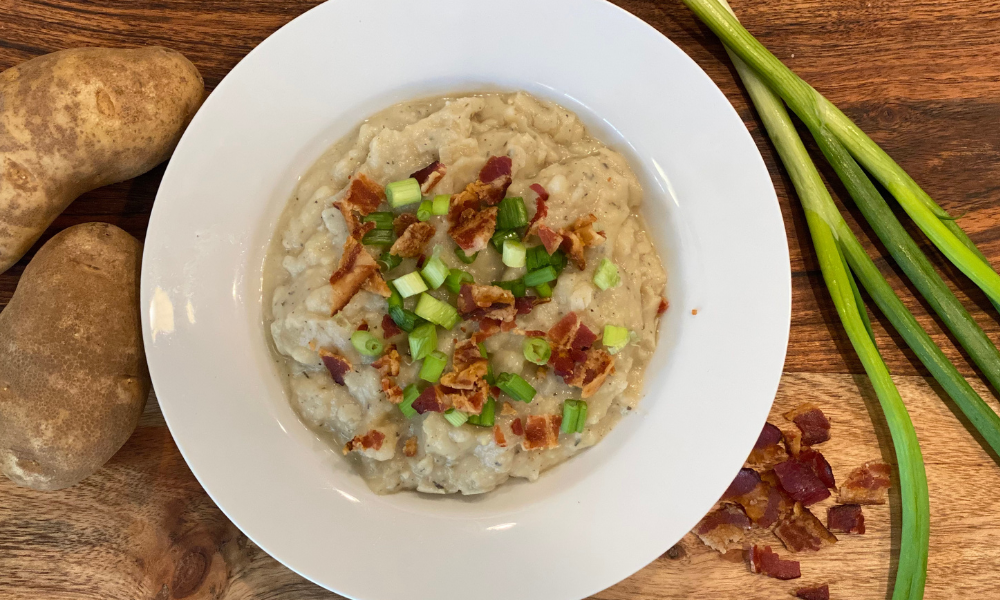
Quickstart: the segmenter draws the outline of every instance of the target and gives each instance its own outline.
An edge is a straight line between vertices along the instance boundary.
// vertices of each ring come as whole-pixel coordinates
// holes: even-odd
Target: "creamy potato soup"
[[[640,400],[645,369],[656,346],[659,317],[666,309],[665,272],[641,215],[642,191],[625,158],[589,135],[577,117],[564,108],[523,93],[471,95],[405,102],[376,114],[326,152],[301,179],[281,219],[265,264],[265,325],[293,407],[307,425],[342,450],[375,492],[486,493],[514,476],[534,481],[544,471],[601,440]]]

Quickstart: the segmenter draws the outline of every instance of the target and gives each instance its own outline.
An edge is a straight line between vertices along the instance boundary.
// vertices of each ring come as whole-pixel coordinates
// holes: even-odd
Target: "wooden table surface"
[[[1000,265],[1000,3],[941,0],[890,2],[883,0],[735,0],[731,3],[747,27],[782,60],[839,106],[892,155],[947,210],[962,217],[961,224],[995,265]],[[174,446],[153,398],[136,433],[103,470],[69,490],[37,493],[0,480],[0,598],[107,599],[312,599],[337,597],[295,575],[257,548],[222,515],[196,482]],[[788,233],[793,281],[792,327],[784,378],[771,419],[804,399],[818,402],[832,419],[834,438],[822,447],[839,478],[866,459],[894,460],[885,423],[825,291],[802,213],[719,42],[676,0],[619,0],[619,4],[656,27],[696,60],[728,96],[750,129],[773,176]],[[127,1],[5,0],[0,3],[0,69],[51,51],[72,47],[165,45],[183,52],[199,67],[210,90],[255,44],[317,2],[310,0],[223,0]],[[880,313],[872,312],[877,341],[908,405],[923,447],[931,493],[931,540],[926,598],[998,598],[994,575],[1000,568],[1000,468],[966,431],[956,413]],[[833,599],[882,599],[890,595],[900,520],[897,496],[886,506],[867,509],[868,534],[845,538],[833,548],[802,558],[803,579],[788,583],[749,574],[742,564],[725,561],[690,535],[636,575],[594,596],[603,599],[784,598],[800,583],[830,583]],[[143,238],[163,166],[141,177],[84,195],[57,220],[42,241],[67,226],[86,221],[110,221]],[[917,300],[867,226],[858,225],[853,213],[848,217],[904,301],[993,408],[999,403],[923,301]],[[912,231],[994,342],[1000,338],[998,318],[984,296]],[[10,299],[28,257],[0,277],[0,309]],[[837,198],[847,198],[839,185],[832,186]],[[712,443],[710,424],[706,424],[706,443]]]

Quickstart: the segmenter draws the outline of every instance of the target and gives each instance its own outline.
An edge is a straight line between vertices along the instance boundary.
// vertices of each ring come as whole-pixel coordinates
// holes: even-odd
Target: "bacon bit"
[[[525,438],[522,442],[522,449],[526,451],[537,449],[548,449],[558,447],[558,437],[562,419],[561,415],[547,415],[531,415],[526,417],[525,430]]]
[[[857,504],[831,506],[828,511],[828,526],[829,530],[837,532],[863,534],[865,533],[865,525],[863,512],[861,506]]]
[[[515,418],[511,424],[511,429],[513,434],[519,436],[524,436],[524,430],[522,424],[521,418]]]
[[[348,359],[333,351],[321,347],[318,352],[321,359],[334,381],[339,385],[345,386],[344,375],[354,368]]]
[[[548,200],[549,194],[542,185],[538,183],[534,183],[529,186],[529,189],[535,191],[538,196],[538,199],[544,202]]]
[[[507,442],[503,432],[499,425],[494,425],[493,432],[495,442],[498,447],[503,448],[507,447]]]
[[[669,307],[669,302],[665,298],[661,298],[660,303],[657,310],[657,315],[661,315],[665,313]]]
[[[457,301],[457,308],[464,317],[477,320],[486,319],[491,319],[501,322],[513,322],[516,317],[515,299],[511,291],[491,285],[462,284]]]
[[[495,397],[495,398],[500,396],[502,392],[499,387],[493,386],[490,389],[490,394]]]
[[[595,215],[589,214],[577,219],[568,229],[564,229],[560,232],[563,238],[560,246],[574,262],[580,270],[584,270],[586,266],[586,259],[584,253],[585,248],[601,245],[606,241],[606,237],[603,233],[594,231],[593,226],[597,219]]]
[[[461,370],[456,366],[454,371],[444,374],[441,378],[441,385],[458,390],[474,390],[478,388],[478,382],[482,381],[488,371],[488,362],[485,358],[480,360]]]
[[[426,167],[411,174],[410,177],[416,179],[420,186],[422,194],[428,194],[444,176],[446,172],[446,166],[437,160]]]
[[[517,414],[517,412],[509,402],[503,402],[500,414],[503,416],[512,416]]]
[[[397,336],[404,332],[397,326],[389,314],[383,315],[381,326],[385,337],[389,338]]]
[[[774,466],[774,470],[780,482],[781,487],[787,492],[792,499],[807,506],[825,499],[830,496],[830,492],[819,478],[808,465],[793,458],[791,458]]]
[[[444,412],[448,407],[446,403],[446,398],[440,386],[436,385],[427,388],[416,398],[412,404],[412,408],[419,414],[423,414],[427,412]]]
[[[406,457],[412,457],[416,456],[418,448],[418,443],[416,437],[411,437],[406,440],[404,447],[403,452]]]
[[[779,478],[773,470],[767,470],[760,474],[761,480],[769,486],[769,504],[773,499],[777,504],[773,507],[769,506],[769,512],[773,511],[773,515],[772,523],[776,521],[781,516],[791,513],[795,502],[781,486]]]
[[[782,433],[777,427],[769,423],[765,423],[764,427],[755,445],[748,458],[747,462],[750,466],[760,468],[771,468],[776,464],[787,459],[788,455],[785,449],[781,444],[782,438]]]
[[[362,289],[364,290],[381,296],[387,298],[391,296],[391,291],[379,272],[374,272],[362,285]]]
[[[399,375],[401,359],[395,345],[390,345],[384,354],[378,359],[372,363],[372,366],[378,370],[382,376],[381,382],[381,386],[389,401],[394,404],[398,404],[402,402],[403,398],[403,390],[398,386],[393,378]]]
[[[563,236],[543,223],[539,223],[537,227],[537,233],[548,254],[551,255],[558,249],[564,240]]]
[[[503,197],[511,182],[512,166],[512,161],[510,157],[506,156],[491,156],[482,168],[478,176],[479,181],[490,184],[495,188],[500,190],[499,195],[493,203],[499,202]]]
[[[526,315],[530,313],[535,304],[533,297],[524,296],[520,298],[515,298],[515,307],[517,315]]]
[[[527,230],[525,235],[525,239],[530,235],[538,233],[538,228],[542,223],[543,219],[547,216],[548,212],[547,206],[544,199],[540,196],[536,200],[536,209],[535,213],[529,221]]]
[[[341,310],[362,287],[372,274],[377,273],[378,265],[358,241],[348,236],[338,268],[331,276],[330,282],[333,289],[331,315],[334,315]]]
[[[410,225],[420,222],[413,213],[406,213],[404,212],[397,216],[393,221],[393,228],[397,237],[401,236]]]
[[[480,211],[468,209],[462,212],[458,221],[449,227],[448,233],[456,243],[460,247],[469,255],[487,248],[489,242],[495,232],[498,212],[498,207],[490,207]]]
[[[524,336],[529,337],[546,337],[547,333],[545,331],[535,330],[525,330],[523,333]]]
[[[751,528],[751,521],[739,506],[727,504],[707,514],[695,528],[696,535],[709,547],[721,553],[725,553],[728,549],[739,544],[743,541],[745,532]]]
[[[597,339],[597,335],[585,325],[581,323],[573,339],[571,346],[572,350],[588,350],[594,343]]]
[[[782,499],[780,493],[769,484],[763,481],[758,473],[752,469],[744,468],[737,475],[733,482],[722,496],[722,500],[734,501],[741,505],[748,516],[755,525],[764,528],[769,527],[777,521],[782,509]]]
[[[698,314],[698,309],[692,309],[691,313],[693,316]]]
[[[748,468],[742,468],[737,474],[733,481],[722,496],[721,500],[730,500],[748,493],[754,489],[761,481],[759,474],[755,470]]]
[[[804,600],[830,600],[829,587],[826,583],[820,586],[808,587],[799,588],[795,590],[795,597]]]
[[[475,388],[471,390],[460,390],[456,389],[451,393],[446,397],[457,410],[470,414],[481,414],[483,408],[488,398],[487,393],[489,386],[482,378],[475,382]],[[447,386],[442,377],[442,385]]]
[[[385,201],[384,189],[364,174],[358,174],[351,182],[347,192],[343,198],[333,204],[342,212],[352,237],[360,238],[366,232],[374,227],[374,223],[362,225],[354,213],[357,212],[364,216],[376,211],[381,203]]]
[[[830,422],[818,406],[812,403],[804,403],[784,415],[786,419],[795,423],[802,433],[801,444],[812,445],[824,442],[830,439]]]
[[[591,397],[603,384],[607,377],[615,372],[614,357],[602,349],[592,349],[586,351],[586,359],[584,363],[576,366],[571,376],[563,378],[565,383],[582,389],[581,398]]]
[[[864,505],[885,504],[891,481],[891,467],[887,464],[877,461],[870,461],[850,473],[845,483],[839,489],[839,501],[844,504],[860,504]]]
[[[358,326],[357,331],[369,331],[369,326],[367,322],[368,321],[362,321],[362,323]]]
[[[422,254],[428,243],[433,237],[435,233],[435,228],[430,223],[424,222],[417,222],[409,225],[393,244],[390,249],[389,253],[405,258],[411,258]]]
[[[806,508],[800,503],[795,503],[792,515],[786,515],[774,530],[775,535],[780,539],[787,549],[793,552],[810,551],[817,551],[826,546],[832,545],[839,540]]]
[[[343,450],[343,454],[347,454],[352,451],[359,450],[373,450],[378,451],[382,446],[385,439],[385,435],[376,429],[372,429],[363,436],[356,436],[344,445]]]
[[[784,560],[771,550],[770,546],[761,547],[753,543],[746,552],[746,559],[751,573],[762,574],[782,580],[794,579],[801,577],[799,561]]]
[[[790,427],[781,430],[785,442],[785,446],[788,454],[792,456],[798,456],[800,452],[802,443],[801,440],[801,431],[796,427]]]
[[[579,316],[574,312],[570,312],[554,325],[550,329],[546,335],[554,347],[563,348],[570,348],[580,325]]]
[[[821,453],[808,447],[805,447],[800,450],[798,460],[808,465],[827,488],[835,489],[836,485],[831,466]]]
[[[494,319],[483,318],[478,321],[479,327],[479,332],[477,332],[481,337],[480,341],[484,340],[500,332],[500,326],[501,322]]]
[[[547,336],[554,348],[548,364],[553,367],[554,372],[563,378],[565,383],[582,388],[582,397],[589,397],[595,393],[610,374],[614,372],[614,358],[603,349],[589,348],[596,340],[596,335],[580,322],[578,315],[574,312],[570,312],[550,329]]]

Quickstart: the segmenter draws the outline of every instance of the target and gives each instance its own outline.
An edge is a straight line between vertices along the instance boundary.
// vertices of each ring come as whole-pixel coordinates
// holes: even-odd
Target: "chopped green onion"
[[[547,283],[543,283],[535,286],[535,290],[539,297],[544,298],[550,298],[552,295],[552,290],[551,286]]]
[[[394,280],[393,283],[403,298],[407,298],[427,290],[427,286],[419,272],[414,271]]]
[[[412,404],[420,394],[420,391],[416,385],[417,384],[409,384],[403,391],[403,401],[398,405],[400,410],[406,418],[412,418],[418,414],[416,410],[412,408]]]
[[[538,245],[527,249],[526,256],[526,267],[528,271],[533,271],[550,265],[551,263],[550,257],[543,245]]]
[[[524,277],[524,282],[526,286],[533,287],[553,281],[557,278],[557,274],[555,270],[552,266],[547,266],[540,269],[527,273]]]
[[[408,337],[411,359],[414,361],[421,360],[429,356],[437,348],[438,342],[436,327],[433,323],[426,323],[413,329]]]
[[[514,268],[524,267],[525,263],[525,247],[522,242],[514,240],[506,240],[503,245],[502,260],[506,266]]]
[[[403,301],[402,297],[399,293],[395,286],[395,282],[393,281],[388,284],[391,294],[387,300],[387,304],[389,308],[398,307],[403,307]]]
[[[489,397],[485,403],[480,414],[469,416],[468,423],[475,425],[486,427],[492,427],[495,423],[495,406],[496,402],[494,398]]]
[[[461,290],[461,286],[465,283],[474,283],[474,277],[469,273],[457,268],[451,268],[448,276],[445,281],[445,286],[453,293],[458,294]]]
[[[491,239],[491,243],[498,252],[502,253],[504,244],[507,240],[520,241],[520,236],[516,231],[510,230],[500,230],[498,229]]]
[[[531,362],[540,365],[546,365],[551,355],[551,347],[545,339],[540,337],[532,337],[526,338],[523,344],[523,353],[525,358]]]
[[[401,264],[402,258],[397,255],[389,253],[387,251],[382,253],[376,261],[382,273],[390,271]]]
[[[630,334],[628,328],[612,325],[605,325],[603,332],[603,336],[602,343],[610,354],[614,355],[627,345],[630,340]]]
[[[460,247],[456,247],[454,251],[456,255],[463,263],[468,264],[472,264],[475,260],[479,253],[478,251],[471,256],[467,255]]]
[[[453,408],[450,408],[444,412],[444,418],[451,424],[456,427],[460,427],[462,425],[468,420],[469,416],[465,413],[458,411]]]
[[[439,248],[436,248],[431,257],[425,262],[424,266],[421,270],[421,274],[431,289],[438,289],[444,282],[450,272],[447,266],[439,256]]]
[[[488,362],[487,374],[485,375],[484,379],[490,386],[494,386],[496,383],[496,379],[494,373],[493,367],[491,362]],[[488,359],[489,356],[484,343],[480,342],[478,345],[479,350],[482,357]]]
[[[514,229],[526,226],[528,221],[526,208],[522,197],[509,197],[501,200],[499,207],[496,227],[499,229]]]
[[[442,352],[435,350],[425,358],[420,370],[419,375],[420,379],[433,383],[437,382],[442,374],[447,362],[447,356]]]
[[[426,221],[430,219],[433,215],[432,210],[432,201],[428,200],[423,200],[420,204],[416,212],[416,216],[419,221]]]
[[[493,281],[492,285],[511,291],[515,298],[525,297],[526,293],[526,288],[523,277],[512,280],[498,281]]]
[[[496,386],[513,399],[517,401],[530,402],[536,394],[536,390],[522,378],[518,375],[513,373],[501,373],[496,379]]]
[[[446,329],[452,329],[460,320],[457,309],[456,308],[425,293],[420,296],[417,306],[416,305],[415,314]]]
[[[415,327],[426,322],[425,320],[419,317],[411,311],[404,308],[401,306],[390,306],[388,310],[390,317],[400,329],[408,333],[413,331]]]
[[[450,196],[445,194],[433,196],[432,205],[432,214],[438,216],[448,215],[450,203]]]
[[[556,270],[557,274],[562,272],[568,264],[568,258],[563,250],[557,249],[549,258],[549,264]]]
[[[614,287],[620,284],[620,279],[617,266],[606,258],[602,258],[594,274],[593,280],[596,286],[602,290]]]
[[[361,221],[364,223],[370,222],[374,222],[376,229],[383,230],[393,230],[393,226],[394,214],[391,212],[374,212],[362,217]]]
[[[368,356],[378,356],[383,352],[384,346],[383,342],[367,331],[359,331],[354,332],[351,336],[351,340],[352,344],[357,351],[363,355]]]
[[[571,433],[575,432],[579,418],[580,409],[578,400],[565,400],[562,409],[562,421],[560,429],[562,433]]]
[[[376,246],[390,246],[395,242],[396,238],[395,232],[393,230],[379,229],[375,229],[365,233],[362,239],[362,244]]]
[[[578,401],[579,412],[575,431],[578,433],[582,433],[585,427],[588,413],[588,407],[587,402],[583,400]]]
[[[416,202],[420,201],[422,196],[421,194],[420,185],[414,177],[407,179],[390,183],[386,187],[386,194],[388,202],[392,207],[396,208]]]

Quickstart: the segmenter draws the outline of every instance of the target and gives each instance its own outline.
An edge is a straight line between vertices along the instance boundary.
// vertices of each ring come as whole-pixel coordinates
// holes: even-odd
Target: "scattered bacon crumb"
[[[754,489],[761,480],[759,475],[755,470],[748,468],[742,468],[737,474],[733,481],[722,496],[721,500],[730,500],[747,493]]]
[[[808,447],[805,447],[801,449],[797,459],[802,462],[808,465],[827,488],[836,489],[835,479],[830,465],[821,453]]]
[[[383,315],[381,326],[385,337],[388,338],[394,337],[401,334],[402,330],[397,326],[391,317],[387,314]]]
[[[807,506],[825,499],[830,496],[830,492],[824,484],[808,465],[793,458],[791,458],[774,466],[774,471],[777,475],[781,486],[789,495],[793,499]]]
[[[558,232],[552,229],[543,223],[539,222],[537,229],[537,233],[548,254],[551,255],[560,247],[564,240],[564,237]]]
[[[604,350],[592,348],[586,351],[587,358],[585,362],[577,365],[571,376],[563,378],[566,384],[581,388],[581,398],[591,397],[603,384],[607,377],[615,371],[614,362],[614,357]]]
[[[511,429],[513,434],[519,436],[524,436],[524,430],[522,424],[521,418],[515,418],[511,424]]]
[[[665,313],[669,307],[669,303],[665,298],[661,298],[660,303],[657,310],[657,315],[661,315]]]
[[[529,450],[554,448],[558,446],[559,429],[562,421],[562,415],[546,414],[548,415],[531,415],[526,417],[525,430],[525,438],[522,442],[522,450]]]
[[[498,203],[504,196],[511,182],[512,166],[512,161],[510,157],[506,156],[492,156],[486,162],[480,171],[478,177],[479,181],[490,184],[495,189],[491,198],[493,204]]]
[[[490,240],[495,233],[498,207],[490,207],[480,211],[469,208],[460,213],[458,219],[449,227],[448,234],[465,253],[470,254],[486,249]]]
[[[333,351],[324,348],[320,348],[318,353],[324,365],[330,373],[331,376],[336,383],[341,386],[345,385],[344,379],[344,375],[354,368],[348,359]]]
[[[500,328],[501,322],[494,319],[487,318],[483,318],[478,320],[479,327],[479,331],[478,333],[480,337],[478,341],[481,341],[490,337],[500,332]]]
[[[331,315],[335,314],[341,310],[362,287],[372,274],[377,273],[378,267],[376,262],[367,252],[359,242],[352,237],[348,237],[344,249],[338,268],[331,276],[330,281],[332,288]]]
[[[343,448],[343,454],[347,454],[352,451],[357,450],[367,450],[371,449],[378,451],[382,446],[385,436],[383,433],[373,428],[363,436],[358,435],[351,440],[347,442]]]
[[[709,547],[721,553],[725,553],[728,549],[743,542],[745,532],[751,528],[751,521],[739,506],[727,504],[707,514],[695,528],[696,535]]]
[[[516,315],[526,315],[530,313],[536,303],[536,298],[525,296],[520,298],[515,298]]]
[[[527,230],[525,236],[525,238],[533,234],[537,234],[538,227],[535,225],[541,225],[542,221],[548,214],[548,209],[544,199],[540,195],[536,200],[536,209],[535,213],[529,221]]]
[[[362,321],[362,323],[358,326],[357,331],[369,331],[369,326],[367,322],[368,321]]]
[[[374,272],[369,277],[362,285],[363,290],[379,295],[385,298],[391,297],[391,291],[379,272]]]
[[[412,405],[413,409],[420,414],[428,412],[443,412],[448,408],[445,396],[440,386],[436,385],[427,388],[415,399]]]
[[[824,442],[830,439],[830,422],[818,406],[812,403],[804,403],[784,415],[786,419],[793,422],[798,427],[802,434],[801,443],[807,445],[812,445]]]
[[[825,527],[819,519],[800,503],[795,503],[792,514],[784,516],[774,530],[775,535],[780,539],[787,549],[793,552],[810,551],[818,551],[823,547],[831,545],[837,542],[837,538]]]
[[[457,301],[457,309],[465,318],[478,320],[486,318],[504,322],[513,322],[517,314],[513,293],[497,286],[490,285],[462,284]]]
[[[436,161],[425,167],[411,174],[410,177],[416,179],[420,186],[422,194],[428,194],[444,176],[446,172],[446,166],[438,161]]]
[[[865,534],[865,524],[863,512],[861,506],[857,504],[844,504],[830,507],[828,511],[828,528],[832,531],[844,533],[848,533]]]
[[[746,514],[756,526],[764,528],[769,527],[775,523],[781,514],[783,505],[782,498],[778,490],[768,483],[763,481],[758,473],[752,469],[744,468],[739,472],[734,480],[722,497],[723,501],[733,501],[742,506]]]
[[[698,313],[698,309],[692,309],[691,314],[693,315],[697,315]]]
[[[796,427],[787,427],[781,430],[785,442],[785,446],[788,454],[792,456],[798,456],[800,452],[802,444],[801,439],[801,431]]]
[[[468,185],[466,189],[452,197],[448,217],[450,225],[448,233],[456,243],[468,254],[485,249],[496,228],[497,210],[495,206],[504,196],[511,182],[511,158],[504,156],[490,157],[480,172],[478,180]],[[484,203],[488,208],[483,208]]]
[[[406,440],[404,447],[403,452],[406,457],[414,457],[417,453],[418,445],[416,437],[411,437]]]
[[[400,368],[401,359],[395,345],[390,345],[382,356],[371,364],[378,370],[382,377],[381,382],[381,386],[389,401],[394,404],[398,404],[402,402],[403,398],[403,391],[396,383],[394,377],[398,376]]]
[[[877,461],[870,461],[851,472],[839,491],[839,501],[844,504],[885,504],[891,480],[891,467],[887,464]]]
[[[524,336],[529,337],[546,337],[547,333],[545,331],[535,330],[525,330],[523,333]]]
[[[475,382],[473,389],[464,389],[448,388],[449,392],[447,396],[448,401],[458,410],[468,414],[481,414],[483,408],[488,398],[487,390],[489,386],[482,378]],[[447,387],[443,380],[442,377],[442,386]]]
[[[507,442],[503,432],[499,425],[494,425],[493,432],[495,442],[498,447],[503,448],[507,447]]]
[[[362,225],[354,213],[359,213],[364,216],[376,211],[381,203],[386,200],[383,188],[364,174],[359,174],[352,179],[346,195],[340,201],[333,203],[343,214],[351,236],[359,238],[367,231],[374,227],[374,223]]]
[[[601,245],[606,241],[606,236],[602,233],[594,230],[593,225],[598,218],[593,214],[589,214],[577,219],[568,229],[564,229],[560,232],[563,238],[560,246],[574,262],[580,270],[584,270],[586,266],[586,259],[584,253],[585,248]]]
[[[397,237],[401,236],[410,225],[420,222],[415,214],[403,212],[393,220],[393,228]]]
[[[430,223],[418,221],[407,226],[403,232],[393,244],[389,250],[390,254],[394,254],[404,258],[411,258],[421,255],[424,251],[428,243],[433,237],[435,233],[435,228]]]
[[[747,462],[750,466],[760,468],[771,468],[776,464],[787,459],[788,455],[785,449],[781,444],[782,438],[782,433],[777,427],[770,423],[765,423],[764,427],[747,460]]]
[[[806,587],[795,589],[795,597],[804,600],[830,600],[829,587],[826,583],[820,586]]]
[[[547,191],[542,185],[538,183],[534,183],[529,186],[529,189],[535,191],[539,199],[543,202],[547,201],[549,197],[549,193]]]
[[[801,577],[800,562],[782,559],[767,546],[762,547],[755,544],[746,549],[746,559],[751,572],[764,575],[783,580],[795,579]]]
[[[546,335],[554,347],[548,364],[553,367],[554,372],[563,378],[564,382],[582,389],[581,397],[586,398],[592,396],[600,387],[609,375],[614,373],[614,357],[602,349],[589,347],[596,341],[597,335],[580,322],[578,315],[574,312],[570,312],[552,327]]]
[[[509,402],[503,402],[501,408],[500,414],[503,416],[509,416],[516,415],[517,412]]]

